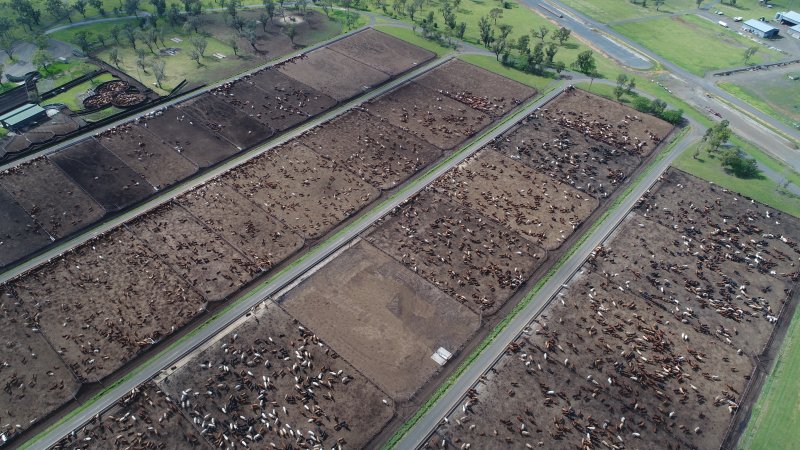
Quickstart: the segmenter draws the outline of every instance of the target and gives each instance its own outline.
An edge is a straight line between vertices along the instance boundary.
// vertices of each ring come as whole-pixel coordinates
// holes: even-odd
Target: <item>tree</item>
[[[167,15],[167,21],[173,26],[174,26],[181,22],[183,19],[178,6],[174,3],[171,3]]]
[[[744,52],[744,63],[745,65],[749,65],[751,58],[758,52],[759,48],[755,46],[747,48]]]
[[[71,24],[72,22],[70,15],[70,9],[68,5],[62,0],[46,0],[45,9],[58,21],[65,19],[68,19]]]
[[[86,18],[86,10],[88,3],[86,0],[76,0],[74,4],[73,5],[73,9],[74,9],[81,14],[84,19]]]
[[[538,37],[543,43],[545,39],[549,32],[549,29],[545,26],[541,26],[538,30],[533,30],[532,34],[534,37]]]
[[[650,108],[652,113],[655,115],[660,117],[666,109],[667,107],[667,103],[660,99],[655,99],[651,102],[651,106]]]
[[[456,28],[455,33],[458,38],[462,40],[463,40],[466,29],[466,25],[467,26],[465,22],[460,22]]]
[[[291,24],[287,26],[285,30],[285,34],[290,38],[290,42],[294,45],[294,38],[296,37],[297,31],[295,25]]]
[[[136,41],[137,35],[136,31],[134,27],[131,23],[126,23],[122,29],[122,36],[130,43],[134,50],[136,50]]]
[[[103,8],[103,1],[101,0],[88,0],[88,4],[96,10],[102,15],[105,16],[105,11]]]
[[[569,38],[571,34],[571,30],[570,30],[565,27],[561,27],[553,32],[552,38],[554,41],[558,41],[560,46],[564,46],[564,44]]]
[[[165,68],[165,62],[159,58],[154,60],[151,64],[151,69],[155,78],[158,87],[162,88],[161,82],[165,79],[166,75]]]
[[[757,162],[755,159],[745,157],[739,149],[735,148],[730,148],[723,153],[722,162],[722,166],[728,169],[736,176],[740,178],[752,178],[758,175],[759,171]]]
[[[449,1],[445,1],[442,6],[441,12],[444,19],[445,23],[450,30],[453,31],[457,25],[455,13],[452,6]]]
[[[572,63],[572,68],[588,76],[589,76],[596,71],[596,63],[591,50],[586,50],[578,55],[576,60]]]
[[[153,27],[149,27],[143,31],[144,42],[148,45],[152,53],[155,53],[152,46],[158,47],[157,41],[159,36],[159,32],[157,28]]]
[[[2,50],[8,55],[10,60],[14,61],[13,55],[15,48],[14,48],[17,40],[16,37],[10,34],[0,35],[0,50]]]
[[[146,66],[145,62],[146,54],[145,50],[141,48],[137,49],[136,48],[137,60],[137,66],[145,73],[147,73]]]
[[[493,21],[495,26],[497,23],[498,18],[502,17],[503,11],[502,9],[498,8],[494,8],[489,11],[489,16]]]
[[[37,49],[47,49],[49,46],[49,40],[47,36],[47,35],[42,34],[38,34],[33,40],[35,45]]]
[[[562,61],[558,61],[553,64],[553,67],[559,75],[566,67],[566,64]]]
[[[228,43],[232,50],[235,56],[238,56],[239,47],[238,40],[236,37],[231,37]]]
[[[489,22],[488,18],[484,16],[480,18],[478,24],[480,32],[480,39],[484,46],[488,48],[494,39],[494,34],[492,26]]]
[[[707,129],[702,139],[702,140],[708,147],[709,151],[717,151],[721,145],[727,142],[730,138],[732,134],[730,129],[728,120],[723,120],[708,129]]]
[[[256,45],[258,37],[256,31],[257,24],[250,22],[245,25],[239,33],[239,35],[247,40],[251,46],[254,51],[258,52]]]
[[[332,7],[331,2],[331,0],[318,0],[317,3],[323,10],[326,15],[326,17],[330,17],[330,12]]]
[[[120,56],[119,53],[118,48],[114,47],[109,50],[109,58],[112,63],[113,64],[118,68],[121,61],[122,61]]]
[[[110,36],[114,39],[115,42],[118,46],[120,43],[119,39],[122,30],[117,26],[113,26],[109,31]]]
[[[625,74],[618,75],[616,85],[614,89],[614,95],[619,102],[621,96],[625,94],[625,89],[627,85],[628,80],[628,76]]]
[[[417,11],[419,10],[421,2],[415,0],[410,3],[406,4],[405,9],[406,14],[408,15],[412,22],[414,21],[414,17]]]
[[[516,47],[520,54],[528,54],[530,51],[530,38],[527,34],[519,37],[516,44]]]
[[[507,45],[507,41],[504,39],[496,39],[493,43],[491,49],[494,54],[495,52],[496,58],[499,62],[500,59],[500,54],[502,54],[506,49]]]
[[[528,56],[526,60],[526,71],[537,74],[542,73],[543,69],[542,67],[545,58],[544,47],[544,43],[538,42],[534,47],[532,52]]]
[[[18,23],[28,27],[32,31],[34,25],[39,25],[41,14],[40,10],[34,8],[30,0],[11,0],[9,5],[18,15],[17,19]]]
[[[659,9],[665,2],[665,0],[654,0],[653,4],[654,3],[656,7],[656,11],[659,11]]]
[[[268,18],[269,16],[270,21],[274,18],[275,14],[275,5],[273,0],[264,0],[265,11],[266,11]]]
[[[150,0],[154,7],[156,11],[156,16],[160,17],[164,16],[167,10],[167,7],[166,0]]]
[[[35,51],[32,57],[31,62],[37,69],[40,69],[44,72],[46,72],[49,65],[53,62],[53,58],[51,54],[46,50],[42,50],[40,49]]]
[[[198,50],[194,48],[192,48],[189,53],[190,59],[195,60],[198,66],[202,66],[201,60],[202,56]]]
[[[92,33],[84,31],[79,31],[73,36],[73,41],[81,50],[84,54],[88,54],[90,50],[91,46],[91,39]]]
[[[628,81],[625,87],[625,93],[629,95],[631,95],[636,86],[636,84],[635,79],[631,76],[628,80]]]
[[[546,59],[546,61],[545,61],[547,65],[552,65],[553,63],[554,58],[558,51],[558,46],[553,43],[550,43],[547,47],[545,51]]]
[[[703,0],[695,0],[696,2],[696,4],[699,10],[700,5],[702,4]]]
[[[259,23],[260,21],[262,27],[262,31],[266,33],[268,25],[270,19],[266,12],[261,12],[259,16]]]
[[[307,11],[307,5],[308,1],[306,0],[296,0],[295,2],[295,6],[302,15],[305,15]]]
[[[187,19],[186,25],[196,33],[200,32],[199,31],[199,27],[202,25],[202,21],[199,16],[193,15]]]
[[[199,53],[201,57],[203,56],[208,44],[208,42],[204,37],[200,36],[196,36],[189,38],[189,41],[194,50],[195,50]]]
[[[226,9],[228,14],[233,18],[237,18],[239,4],[239,0],[228,0]]]
[[[141,0],[124,0],[124,8],[125,12],[129,15],[138,15],[139,5],[139,1]]]

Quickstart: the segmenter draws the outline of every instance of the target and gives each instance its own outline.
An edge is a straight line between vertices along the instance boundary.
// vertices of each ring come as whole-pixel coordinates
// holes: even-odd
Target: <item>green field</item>
[[[788,330],[775,365],[765,382],[758,400],[753,408],[748,426],[740,441],[739,449],[794,450],[800,440],[800,403],[800,309],[797,309]]]
[[[699,76],[703,76],[706,72],[744,65],[744,50],[757,44],[733,32],[707,20],[694,15],[667,17],[613,26],[614,30],[639,43],[668,60]],[[759,63],[780,59],[780,53],[761,47],[750,63]]]
[[[758,80],[717,83],[721,88],[774,118],[791,126],[795,126],[800,123],[800,80],[790,80],[786,74],[760,74]]]
[[[656,10],[656,7],[651,0],[645,8],[640,4],[634,4],[626,0],[560,0],[565,4],[580,12],[601,22],[606,23],[612,23],[616,21],[657,15],[662,14],[673,13],[685,10],[696,9],[696,4],[694,0],[668,0]]]
[[[385,25],[376,25],[375,29],[431,51],[437,54],[437,56],[442,56],[453,52],[452,48],[445,47],[433,41],[424,38],[418,35],[411,29]]]
[[[536,88],[540,93],[547,89],[548,86],[558,81],[552,78],[547,78],[526,73],[503,65],[492,56],[471,54],[469,55],[462,55],[458,57],[460,59],[471,64],[478,66],[499,74],[516,81]]]
[[[41,103],[44,104],[63,104],[67,106],[73,111],[77,112],[83,110],[82,97],[89,91],[101,83],[115,79],[115,77],[109,73],[103,73],[64,92]]]

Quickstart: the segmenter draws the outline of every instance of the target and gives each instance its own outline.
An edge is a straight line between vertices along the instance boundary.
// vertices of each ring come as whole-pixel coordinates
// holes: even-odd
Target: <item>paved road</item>
[[[260,146],[235,157],[191,180],[161,191],[155,196],[144,203],[113,218],[102,222],[82,233],[48,250],[42,254],[8,269],[0,275],[0,283],[3,283],[54,258],[67,251],[128,221],[147,211],[167,202],[173,198],[191,190],[196,187],[249,160],[268,151],[277,146],[299,136],[310,129],[341,114],[365,101],[378,96],[396,87],[410,79],[449,60],[453,56],[449,56],[435,61],[419,68],[384,85],[366,94],[341,105],[334,109],[312,119],[307,123],[268,141]]]
[[[514,116],[515,120],[508,120],[479,138],[454,157],[432,170],[419,175],[394,195],[362,215],[347,228],[311,250],[296,263],[247,293],[229,309],[171,348],[164,350],[161,354],[131,370],[134,375],[121,382],[95,402],[57,426],[45,433],[34,442],[25,443],[31,449],[46,449],[58,442],[62,438],[114,404],[123,396],[139,385],[147,381],[208,340],[252,309],[256,305],[266,300],[342,247],[368,228],[376,221],[390,212],[456,165],[460,163],[501,134],[515,125],[517,121],[560,93],[560,89],[556,89],[517,112]]]
[[[652,68],[653,64],[650,60],[627,47],[593,30],[583,22],[578,20],[569,13],[565,14],[560,18],[552,15],[549,11],[556,11],[563,8],[558,5],[538,0],[521,0],[521,2],[531,8],[543,11],[559,23],[592,43],[597,49],[626,66],[639,70],[646,70]]]
[[[595,247],[601,244],[627,215],[637,201],[681,152],[691,143],[700,138],[702,134],[697,126],[693,126],[689,133],[667,155],[648,170],[644,178],[622,202],[550,279],[530,302],[468,367],[458,379],[418,422],[407,432],[394,448],[401,449],[420,448],[435,429],[443,418],[460,405],[468,390],[478,382],[478,378],[482,375],[504,354],[507,347],[534,318],[538,316],[550,300],[583,264]],[[620,188],[626,189],[627,184]]]
[[[587,27],[595,28],[658,62],[671,73],[679,81],[693,88],[694,93],[678,96],[691,104],[694,102],[707,103],[717,111],[729,110],[725,117],[731,121],[731,129],[756,144],[769,154],[791,166],[794,170],[800,172],[800,151],[794,148],[782,137],[755,123],[751,117],[756,117],[785,134],[800,142],[800,131],[772,118],[716,86],[712,80],[700,77],[651,52],[637,43],[617,33],[606,25],[585,16],[557,0],[548,0],[549,3],[572,16],[578,21],[586,25],[582,28],[574,28],[574,32],[591,41],[598,35],[594,32],[586,31]],[[723,99],[746,113],[730,108],[714,96]],[[705,93],[713,94],[712,98],[705,100]],[[534,0],[521,0],[527,3]]]

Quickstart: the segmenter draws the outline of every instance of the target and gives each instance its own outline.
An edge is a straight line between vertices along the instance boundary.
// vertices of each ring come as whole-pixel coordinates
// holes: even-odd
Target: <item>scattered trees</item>
[[[701,141],[707,145],[709,151],[718,151],[721,145],[728,141],[732,135],[729,125],[729,120],[723,120],[711,127],[707,129]]]
[[[200,36],[194,36],[188,39],[191,45],[193,50],[195,50],[199,53],[200,57],[203,57],[208,44],[208,42],[204,37]]]
[[[74,4],[72,5],[75,10],[80,14],[81,14],[84,19],[86,18],[86,10],[88,3],[86,0],[76,0]]]
[[[294,38],[296,37],[297,31],[295,25],[291,24],[287,26],[285,30],[285,34],[289,37],[291,43],[294,45]]]
[[[543,43],[550,30],[545,26],[541,26],[540,28],[532,31],[532,36],[539,38]]]
[[[84,54],[88,54],[90,50],[91,46],[91,39],[92,33],[84,31],[78,31],[74,36],[73,41],[81,50]]]
[[[491,25],[488,18],[484,16],[480,18],[478,23],[480,34],[480,39],[484,46],[488,48],[494,39],[494,33]]]
[[[118,69],[121,61],[122,61],[119,52],[118,48],[114,47],[109,50],[109,58],[113,65],[114,64]]]
[[[571,30],[570,30],[565,27],[561,27],[554,31],[552,37],[553,41],[558,41],[560,46],[564,46],[565,43],[569,38],[571,34]]]
[[[151,68],[158,87],[162,89],[162,82],[166,76],[166,67],[165,63],[162,59],[158,58],[151,63]]]
[[[749,66],[751,58],[758,52],[759,48],[757,46],[753,46],[748,48],[744,51],[744,64]]]
[[[743,178],[755,178],[759,173],[757,161],[753,158],[747,158],[744,153],[737,148],[731,148],[722,153],[722,166],[732,172],[736,177]]]
[[[37,69],[41,69],[44,73],[47,71],[49,65],[53,62],[53,58],[49,51],[41,49],[37,49],[34,53],[32,57],[31,62]]]
[[[45,4],[45,8],[48,12],[53,17],[58,21],[65,19],[68,19],[71,24],[72,22],[70,15],[70,7],[62,0],[46,0]]]

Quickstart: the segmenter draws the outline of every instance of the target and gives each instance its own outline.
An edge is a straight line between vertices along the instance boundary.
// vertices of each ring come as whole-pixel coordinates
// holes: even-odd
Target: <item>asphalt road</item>
[[[121,397],[170,366],[245,314],[254,307],[302,275],[363,232],[376,221],[390,212],[426,186],[516,124],[517,121],[557,95],[561,90],[557,88],[513,115],[514,119],[507,120],[468,145],[465,149],[440,165],[416,177],[394,195],[363,214],[348,227],[312,249],[295,263],[244,295],[227,310],[200,327],[196,331],[152,359],[131,369],[132,376],[123,380],[87,407],[26,444],[29,449],[47,449],[64,437],[116,403]],[[430,65],[380,89],[384,91],[423,71],[429,70]]]
[[[410,449],[422,446],[444,417],[460,405],[469,389],[476,385],[479,378],[504,354],[507,347],[534,318],[538,316],[550,300],[583,264],[594,248],[601,244],[616,228],[628,214],[636,202],[657,180],[679,154],[691,143],[702,136],[696,125],[665,157],[649,168],[644,177],[614,211],[609,215],[577,250],[557,271],[529,303],[464,371],[457,380],[412,428],[403,437],[394,447],[398,449]],[[627,188],[627,184],[620,189]]]

